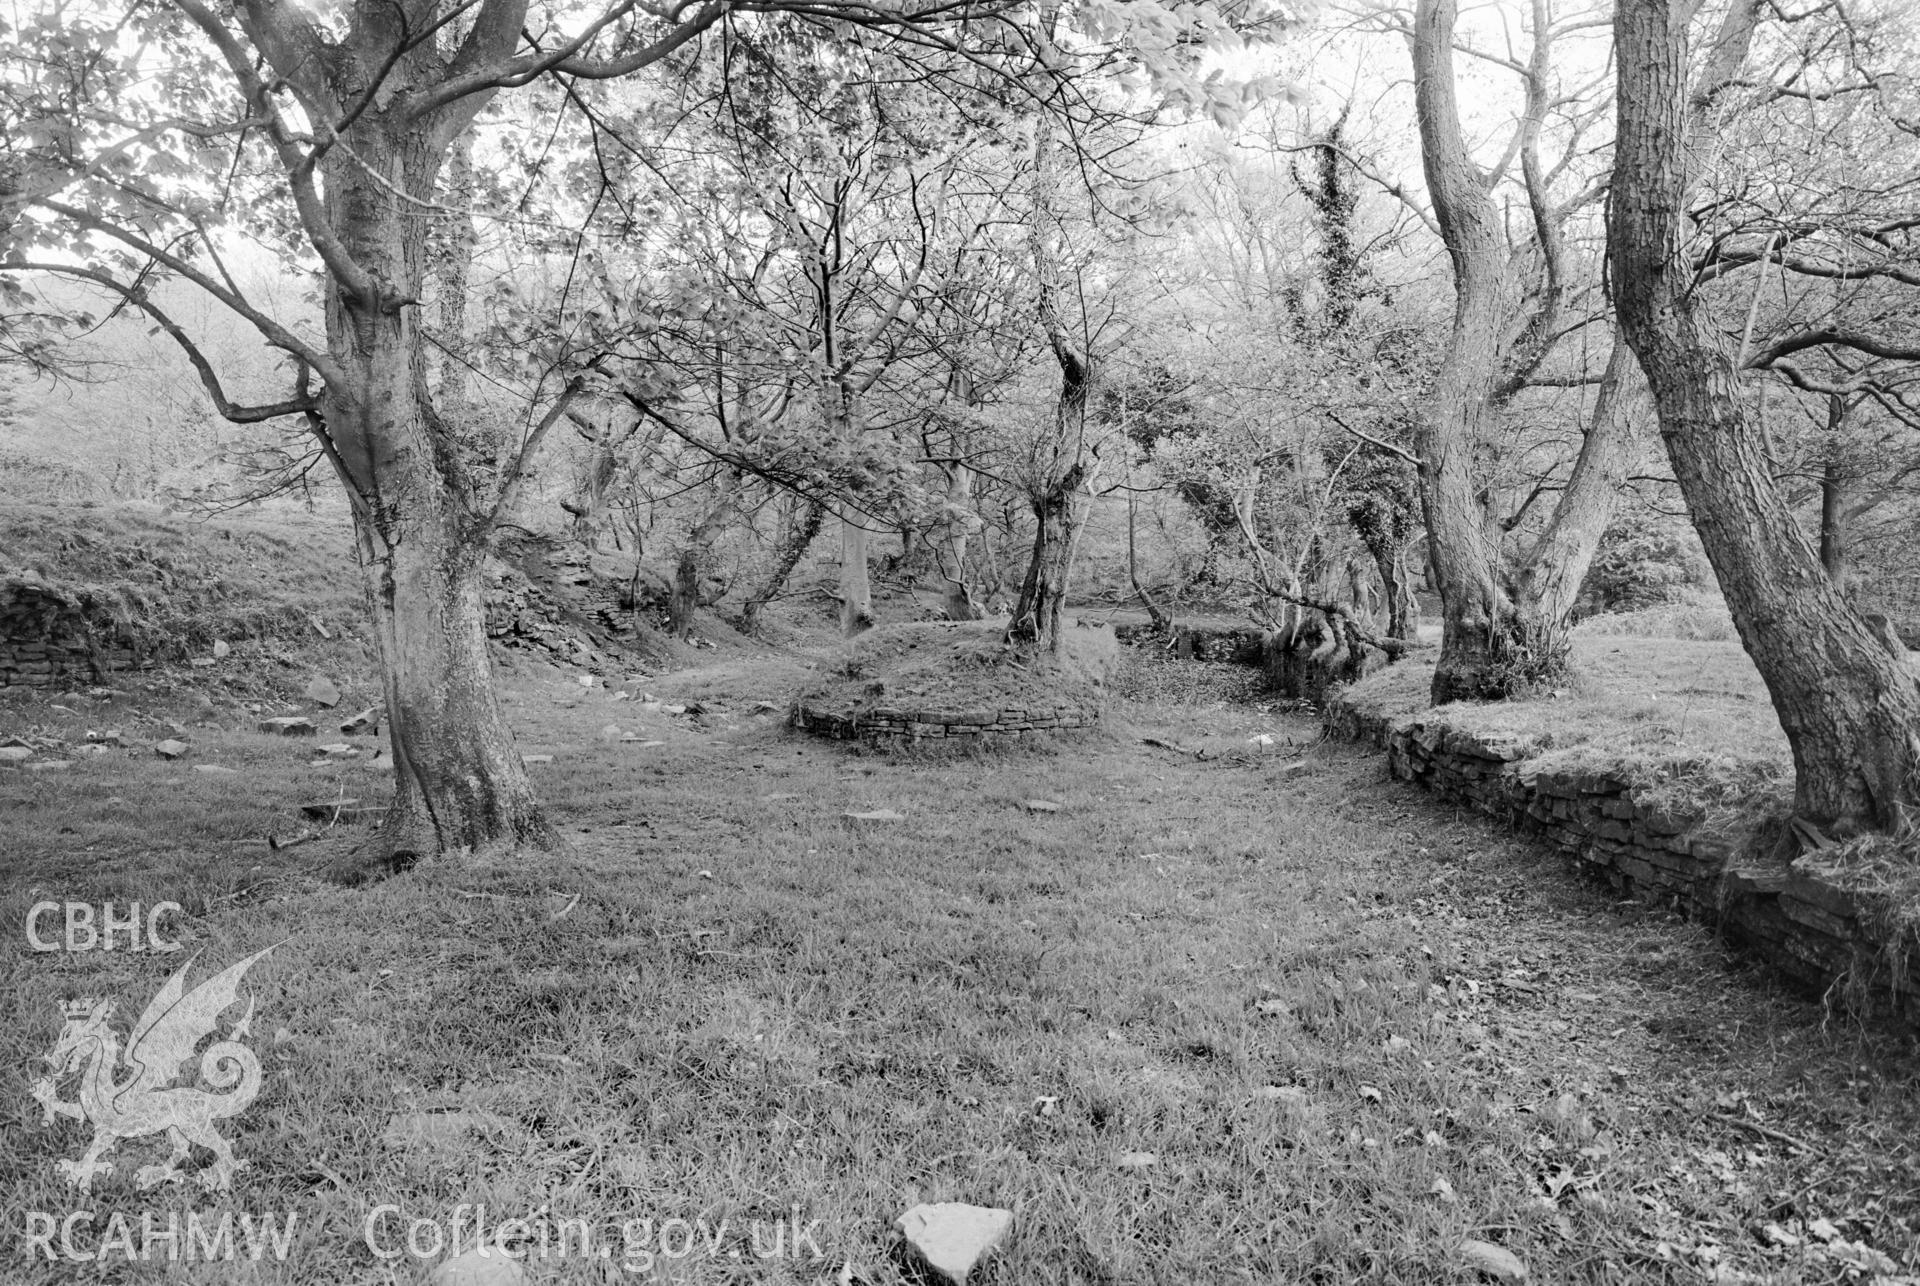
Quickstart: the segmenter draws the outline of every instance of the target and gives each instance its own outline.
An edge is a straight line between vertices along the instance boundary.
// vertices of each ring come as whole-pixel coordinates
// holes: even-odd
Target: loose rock
[[[428,1278],[428,1286],[523,1286],[529,1280],[520,1262],[501,1246],[494,1245],[470,1249],[441,1263]]]
[[[314,735],[317,729],[309,718],[296,716],[282,716],[260,720],[255,727],[262,733],[291,736]]]
[[[306,698],[325,708],[332,708],[340,702],[341,694],[332,681],[323,675],[316,675],[303,690]]]
[[[978,1263],[1001,1246],[1012,1228],[1012,1212],[1004,1209],[979,1207],[959,1202],[916,1205],[895,1222],[910,1251],[938,1279],[952,1286],[962,1286]]]
[[[154,748],[157,755],[165,759],[176,759],[182,757],[188,752],[188,748],[183,742],[173,739],[167,739],[156,744]]]

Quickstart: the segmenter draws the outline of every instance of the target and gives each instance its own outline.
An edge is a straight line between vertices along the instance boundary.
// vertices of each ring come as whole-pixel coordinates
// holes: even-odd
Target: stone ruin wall
[[[84,589],[61,587],[30,573],[0,576],[0,686],[42,687],[102,682],[113,672],[143,668],[150,660],[131,627],[121,620],[103,598]]]
[[[1540,838],[1584,871],[1626,894],[1673,906],[1692,919],[1716,926],[1762,961],[1814,993],[1920,1031],[1920,972],[1911,963],[1920,952],[1920,938],[1909,930],[1898,934],[1823,870],[1817,852],[1786,862],[1764,858],[1749,850],[1744,836],[1713,831],[1696,815],[1681,815],[1639,800],[1632,784],[1602,771],[1549,771],[1528,767],[1529,746],[1469,735],[1429,716],[1397,721],[1359,711],[1336,697],[1323,715],[1330,734],[1384,749],[1392,775],[1505,822],[1519,832]]]

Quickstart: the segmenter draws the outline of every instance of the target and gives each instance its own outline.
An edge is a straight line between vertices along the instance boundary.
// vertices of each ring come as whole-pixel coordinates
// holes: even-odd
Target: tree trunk
[[[757,626],[760,614],[765,605],[779,596],[791,574],[816,539],[824,521],[825,507],[809,500],[798,518],[791,523],[766,581],[758,592],[743,606],[741,622],[743,631],[752,632]]]
[[[1609,222],[1610,268],[1622,326],[1651,384],[1669,457],[1742,639],[1765,682],[1793,752],[1796,774],[1795,811],[1835,835],[1870,829],[1904,830],[1920,800],[1920,684],[1834,586],[1772,476],[1762,434],[1740,402],[1736,373],[1692,291],[1681,222],[1688,185],[1688,43],[1685,20],[1666,0],[1621,0],[1615,17],[1619,123]],[[1694,100],[1716,91],[1709,82]]]
[[[1093,468],[1088,464],[1085,439],[1086,415],[1094,373],[1093,355],[1076,343],[1059,308],[1065,232],[1053,205],[1061,180],[1052,120],[1043,112],[1036,120],[1028,238],[1035,278],[1038,320],[1062,374],[1049,438],[1036,451],[1027,493],[1036,524],[1033,551],[1019,597],[1012,614],[1005,638],[1047,653],[1058,652],[1062,642],[1060,622]],[[1041,14],[1040,38],[1044,52],[1049,52],[1059,7],[1048,4]]]
[[[1146,611],[1155,630],[1161,634],[1170,637],[1174,627],[1173,621],[1147,590],[1139,575],[1136,538],[1138,495],[1132,486],[1131,466],[1129,466],[1128,483],[1127,565],[1130,584]]]
[[[973,471],[957,458],[946,465],[948,512],[934,542],[936,562],[943,588],[943,609],[947,619],[955,621],[977,620],[983,614],[967,579],[966,562],[972,506]]]
[[[1459,123],[1452,58],[1455,0],[1420,0],[1413,42],[1417,112],[1427,184],[1453,269],[1456,307],[1447,350],[1415,418],[1414,438],[1432,576],[1442,600],[1443,641],[1432,684],[1431,701],[1503,699],[1525,684],[1557,675],[1565,655],[1541,654],[1501,585],[1499,544],[1487,511],[1477,455],[1486,449],[1486,429],[1500,361],[1499,337],[1509,328],[1516,303],[1506,260],[1506,232],[1482,174],[1470,158]]]
[[[1455,275],[1456,308],[1450,340],[1432,387],[1414,421],[1432,583],[1442,598],[1443,642],[1430,693],[1433,701],[1504,699],[1522,689],[1560,679],[1568,668],[1570,616],[1578,588],[1613,510],[1626,455],[1629,421],[1622,409],[1627,357],[1614,356],[1579,459],[1541,537],[1524,559],[1510,565],[1502,548],[1503,527],[1492,514],[1493,476],[1491,421],[1552,347],[1565,288],[1564,212],[1553,204],[1536,148],[1550,102],[1549,15],[1544,2],[1533,5],[1533,51],[1527,67],[1527,103],[1519,145],[1542,276],[1531,293],[1533,312],[1515,332],[1524,308],[1503,212],[1494,205],[1487,175],[1474,163],[1460,127],[1452,55],[1457,0],[1418,0],[1413,41],[1417,111],[1428,190]]]
[[[475,511],[475,490],[461,443],[430,402],[419,313],[426,240],[423,220],[394,196],[396,190],[429,199],[444,152],[412,124],[385,129],[378,113],[368,112],[356,130],[351,160],[339,148],[325,160],[327,211],[348,252],[380,285],[376,294],[335,287],[327,292],[326,321],[330,352],[353,377],[349,386],[325,389],[324,427],[353,504],[358,554],[380,655],[397,788],[382,836],[396,865],[416,855],[504,843],[552,846],[558,839],[536,800],[495,694],[488,655],[480,571],[488,528]]]
[[[1834,587],[1844,595],[1850,579],[1848,481],[1836,460],[1830,457],[1824,464],[1821,485],[1821,509],[1819,554],[1822,565]]]
[[[384,524],[384,532],[360,525],[356,538],[381,661],[388,734],[396,776],[395,793],[381,836],[390,861],[397,870],[426,854],[522,843],[551,848],[558,839],[538,804],[496,696],[485,632],[480,550],[445,540],[437,521]]]
[[[843,514],[840,520],[840,558],[839,591],[841,604],[840,621],[842,633],[850,637],[871,628],[874,623],[871,601],[871,584],[868,557],[869,533],[854,516]]]
[[[569,417],[589,440],[589,458],[572,502],[561,505],[571,516],[572,539],[591,548],[597,548],[597,532],[606,507],[608,491],[619,472],[619,448],[636,433],[642,423],[639,419],[621,428],[610,418],[603,425],[583,414]]]
[[[728,470],[716,481],[717,494],[688,535],[677,558],[669,602],[669,624],[675,638],[683,643],[689,636],[697,609],[702,605],[699,587],[700,575],[713,542],[735,512],[741,480],[739,474]]]
[[[1382,585],[1387,617],[1386,638],[1408,642],[1417,641],[1417,602],[1411,589],[1411,577],[1406,564],[1404,545],[1391,546],[1368,546]]]
[[[1636,413],[1652,410],[1631,349],[1623,340],[1617,340],[1602,378],[1589,427],[1569,479],[1547,523],[1517,571],[1510,593],[1521,631],[1534,640],[1535,655],[1557,658],[1556,666],[1563,669],[1570,651],[1572,615],[1581,587],[1614,512],[1627,469]]]
[[[1850,501],[1851,479],[1841,457],[1840,436],[1848,411],[1845,395],[1831,392],[1828,396],[1828,417],[1826,451],[1821,480],[1820,559],[1833,585],[1844,595],[1848,592],[1850,576],[1850,527],[1854,513]]]
[[[1051,490],[1032,501],[1036,527],[1033,550],[1021,592],[1006,634],[1009,640],[1030,645],[1039,652],[1057,652],[1062,644],[1061,624],[1078,534],[1084,522],[1086,470],[1076,463]]]

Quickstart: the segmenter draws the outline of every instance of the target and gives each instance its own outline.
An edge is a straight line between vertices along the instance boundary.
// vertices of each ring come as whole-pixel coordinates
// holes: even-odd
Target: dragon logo
[[[250,1033],[253,999],[238,1023],[199,1055],[199,1074],[213,1089],[173,1084],[201,1041],[216,1032],[220,1015],[238,1000],[238,986],[248,969],[274,948],[268,947],[187,990],[184,983],[191,959],[170,977],[135,1023],[123,1054],[119,1035],[110,1024],[114,1002],[89,998],[65,1003],[65,1024],[46,1060],[54,1069],[31,1085],[32,1094],[43,1106],[45,1124],[61,1116],[92,1123],[95,1135],[80,1160],[60,1159],[57,1170],[82,1192],[91,1192],[96,1174],[111,1174],[115,1167],[104,1157],[122,1141],[166,1133],[174,1151],[165,1163],[143,1166],[136,1173],[136,1184],[144,1190],[184,1178],[181,1166],[196,1143],[214,1154],[214,1162],[197,1176],[208,1192],[228,1190],[233,1173],[242,1166],[214,1122],[239,1114],[251,1104],[263,1083],[260,1062],[243,1041]],[[78,1099],[69,1101],[58,1098],[57,1082],[79,1071]]]

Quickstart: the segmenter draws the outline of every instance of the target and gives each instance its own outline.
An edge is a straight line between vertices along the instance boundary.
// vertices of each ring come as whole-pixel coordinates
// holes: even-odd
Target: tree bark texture
[[[408,203],[429,201],[448,141],[410,121],[392,122],[370,109],[354,130],[352,157],[337,149],[324,162],[327,213],[347,252],[379,285],[372,293],[335,287],[327,293],[326,324],[330,351],[352,382],[324,390],[326,435],[353,502],[357,547],[381,662],[397,787],[383,835],[394,857],[518,842],[550,847],[557,840],[535,797],[494,691],[488,654],[481,580],[487,529],[455,428],[443,422],[430,399],[419,312],[426,240],[421,212]]]
[[[1508,230],[1485,175],[1473,161],[1460,124],[1453,59],[1456,0],[1418,0],[1412,44],[1417,114],[1427,186],[1454,273],[1456,305],[1446,353],[1415,418],[1414,435],[1431,580],[1442,599],[1443,641],[1430,695],[1434,702],[1503,699],[1524,688],[1557,679],[1567,669],[1569,616],[1575,594],[1612,512],[1626,427],[1624,416],[1596,414],[1582,456],[1540,542],[1515,566],[1502,547],[1503,532],[1492,510],[1492,430],[1502,404],[1545,353],[1560,295],[1559,233],[1533,149],[1538,128],[1523,145],[1523,161],[1545,275],[1534,315],[1521,327],[1522,291],[1508,248]],[[1548,40],[1544,5],[1535,5],[1528,112],[1545,112]]]
[[[1048,435],[1036,450],[1027,495],[1036,524],[1033,550],[1007,632],[1007,639],[1047,653],[1058,652],[1062,642],[1060,624],[1080,530],[1084,524],[1093,469],[1087,459],[1085,429],[1093,372],[1092,357],[1071,333],[1059,306],[1064,232],[1055,205],[1061,178],[1053,119],[1043,111],[1035,121],[1034,162],[1028,232],[1040,325],[1061,371],[1061,383]],[[1051,51],[1051,26],[1058,10],[1050,5],[1042,18],[1042,49]]]
[[[1792,749],[1796,771],[1795,810],[1800,817],[1839,836],[1864,829],[1906,830],[1920,796],[1920,684],[1836,587],[1773,477],[1763,434],[1741,400],[1737,372],[1693,293],[1682,225],[1689,170],[1687,15],[1665,0],[1621,0],[1615,17],[1619,119],[1609,227],[1610,269],[1622,325],[1651,385],[1669,458],[1746,649],[1760,671]],[[1705,60],[1710,69],[1729,59],[1723,41]]]

